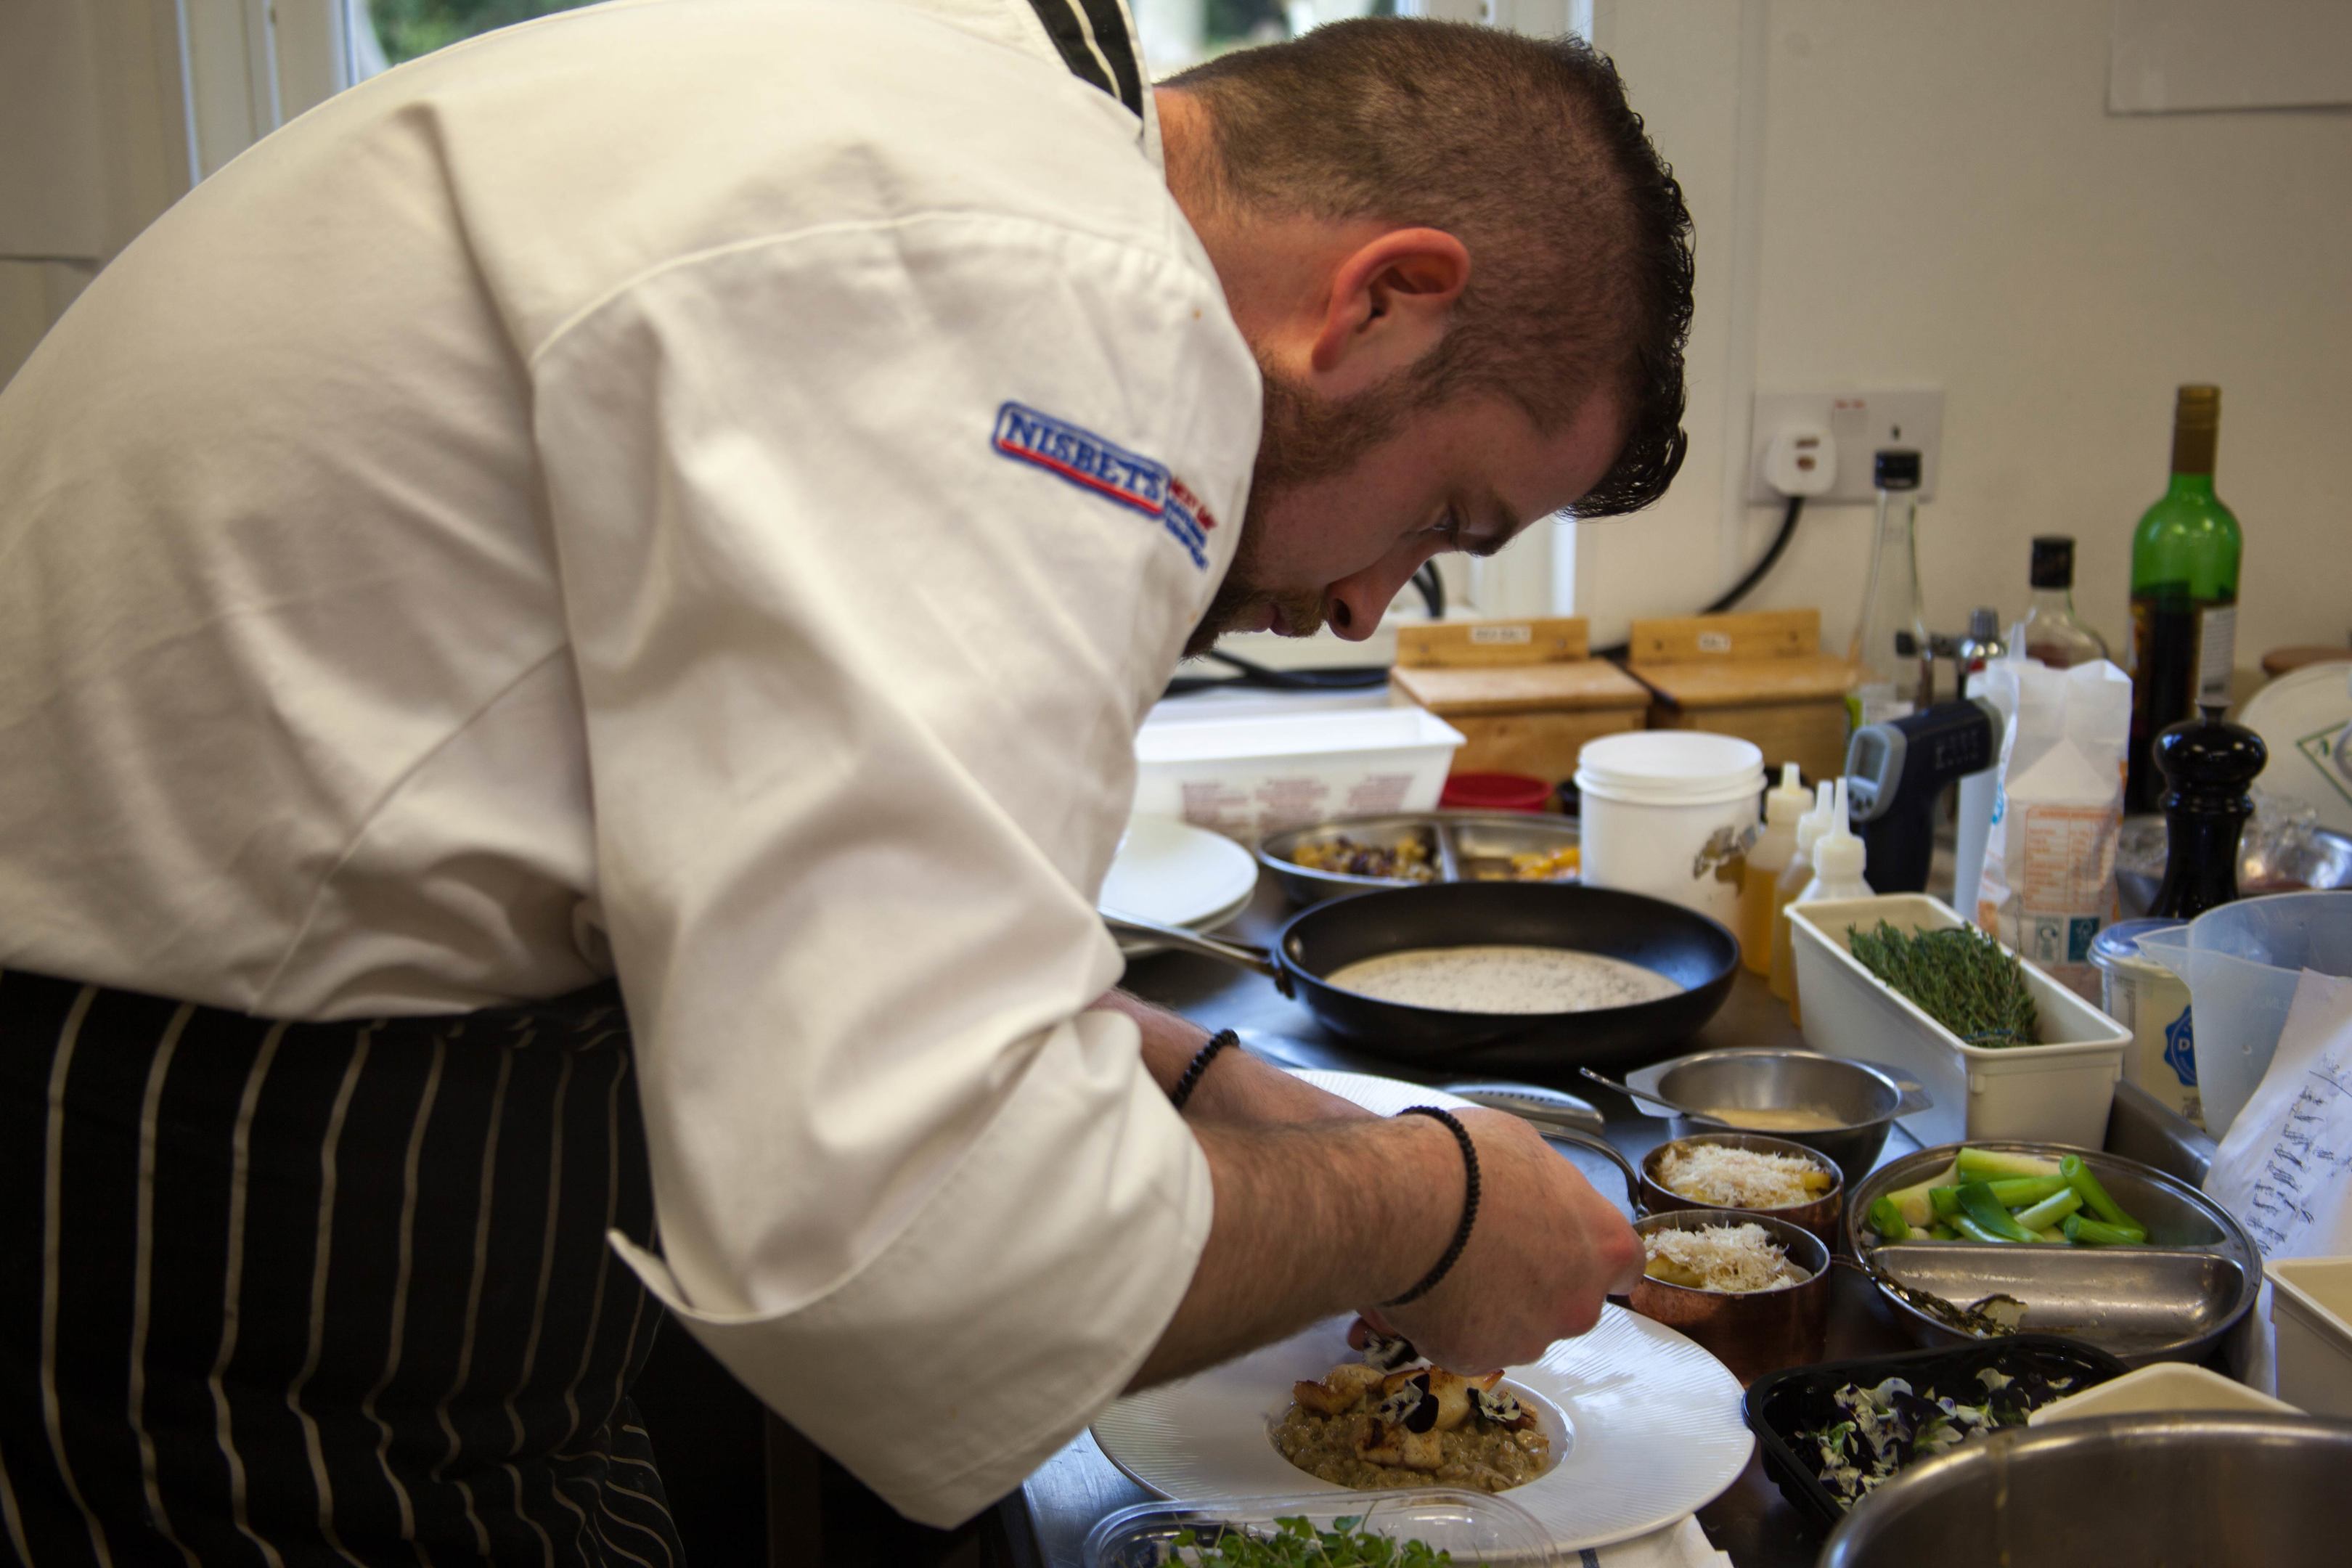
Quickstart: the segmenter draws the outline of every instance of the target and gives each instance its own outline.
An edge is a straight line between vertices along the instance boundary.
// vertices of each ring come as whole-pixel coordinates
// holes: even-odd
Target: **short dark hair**
[[[1374,17],[1324,26],[1291,42],[1227,53],[1168,81],[1209,110],[1220,199],[1249,210],[1435,227],[1459,237],[1473,255],[1471,276],[1445,342],[1417,368],[1420,397],[1434,401],[1475,389],[1508,395],[1545,431],[1561,427],[1595,390],[1610,385],[1624,401],[1628,432],[1615,464],[1575,509],[1583,517],[1631,512],[1659,498],[1685,453],[1683,350],[1692,315],[1691,222],[1677,182],[1651,142],[1612,62],[1579,38],[1537,39],[1477,25]]]

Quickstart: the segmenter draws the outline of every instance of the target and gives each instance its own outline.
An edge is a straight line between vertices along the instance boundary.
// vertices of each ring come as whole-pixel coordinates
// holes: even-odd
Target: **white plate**
[[[1139,816],[1131,820],[1097,899],[1102,908],[1131,914],[1163,924],[1209,931],[1237,916],[1255,894],[1258,868],[1252,852],[1230,838],[1186,822]],[[1120,940],[1120,950],[1130,957],[1157,951],[1157,945],[1142,939]]]
[[[2338,832],[2352,833],[2352,758],[2338,751],[2336,742],[2352,719],[2352,663],[2328,662],[2298,668],[2265,685],[2244,703],[2238,721],[2259,734],[2268,749],[2269,761],[2256,785],[2266,794],[2305,803],[2315,808],[2323,826]]]
[[[1562,1552],[1607,1545],[1669,1525],[1721,1494],[1747,1466],[1754,1443],[1740,1416],[1741,1386],[1719,1361],[1677,1331],[1612,1305],[1591,1334],[1555,1342],[1537,1364],[1507,1369],[1507,1380],[1535,1406],[1552,1441],[1555,1464],[1538,1479],[1503,1494],[1541,1521]],[[1355,1354],[1345,1344],[1345,1318],[1336,1318],[1223,1367],[1118,1402],[1092,1427],[1103,1452],[1137,1482],[1161,1496],[1187,1500],[1342,1490],[1291,1466],[1273,1447],[1270,1430],[1288,1407],[1292,1382],[1318,1377]],[[1295,1076],[1382,1113],[1414,1104],[1459,1105],[1459,1100],[1431,1089],[1364,1075],[1307,1070]]]

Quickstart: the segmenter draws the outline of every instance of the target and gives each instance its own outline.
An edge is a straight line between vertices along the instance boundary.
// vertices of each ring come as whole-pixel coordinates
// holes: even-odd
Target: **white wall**
[[[2352,112],[2322,110],[2111,118],[2105,111],[2109,0],[1601,0],[1595,29],[1685,184],[1698,228],[1699,292],[1691,357],[1691,456],[1671,497],[1651,513],[1580,527],[1577,594],[1601,639],[1633,615],[1685,612],[1715,595],[1768,541],[1778,512],[1741,502],[1750,391],[1940,385],[1948,394],[1938,498],[1922,510],[1921,563],[1931,624],[1957,630],[1973,605],[2020,607],[2032,533],[2075,533],[2079,607],[2115,642],[2124,637],[2130,529],[2164,484],[2174,385],[2210,379],[2224,388],[2219,488],[2247,530],[2238,659],[2288,642],[2343,644],[2352,626],[2352,519],[2340,465],[2352,426]],[[1753,606],[1818,604],[1833,649],[1850,635],[1866,573],[1867,508],[1816,508]]]

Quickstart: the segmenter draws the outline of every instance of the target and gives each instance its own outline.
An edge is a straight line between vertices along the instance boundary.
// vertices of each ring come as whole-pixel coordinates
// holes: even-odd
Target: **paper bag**
[[[2103,660],[2059,671],[2028,659],[2010,658],[1989,665],[1977,689],[2005,716],[1999,779],[1976,899],[1976,920],[1982,929],[2095,1004],[2100,995],[2099,976],[2089,957],[2093,937],[2116,914],[2114,864],[2130,725],[2131,681],[2116,665]]]

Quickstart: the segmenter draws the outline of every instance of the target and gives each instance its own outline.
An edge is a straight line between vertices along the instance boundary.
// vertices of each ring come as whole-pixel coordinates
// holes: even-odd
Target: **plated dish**
[[[1373,1337],[1360,1359],[1340,1362],[1320,1379],[1295,1381],[1290,1406],[1274,1428],[1273,1440],[1286,1459],[1318,1479],[1363,1491],[1440,1485],[1495,1494],[1534,1479],[1549,1463],[1550,1445],[1531,1406],[1504,1384],[1500,1371],[1466,1377],[1418,1360],[1408,1342]]]
[[[1505,1369],[1502,1384],[1530,1411],[1549,1448],[1549,1468],[1501,1496],[1539,1521],[1556,1550],[1601,1546],[1671,1524],[1722,1492],[1746,1466],[1754,1441],[1738,1416],[1739,1384],[1716,1357],[1672,1330],[1612,1304],[1591,1334],[1556,1342],[1538,1363]],[[1277,1449],[1273,1434],[1292,1406],[1295,1383],[1324,1378],[1335,1365],[1361,1358],[1347,1345],[1348,1319],[1336,1318],[1217,1369],[1119,1401],[1092,1428],[1106,1456],[1140,1485],[1165,1498],[1252,1497],[1318,1490],[1336,1498],[1349,1494],[1299,1470]],[[1458,1109],[1467,1103],[1436,1089],[1369,1075],[1307,1070],[1295,1076],[1384,1115],[1421,1103]]]

